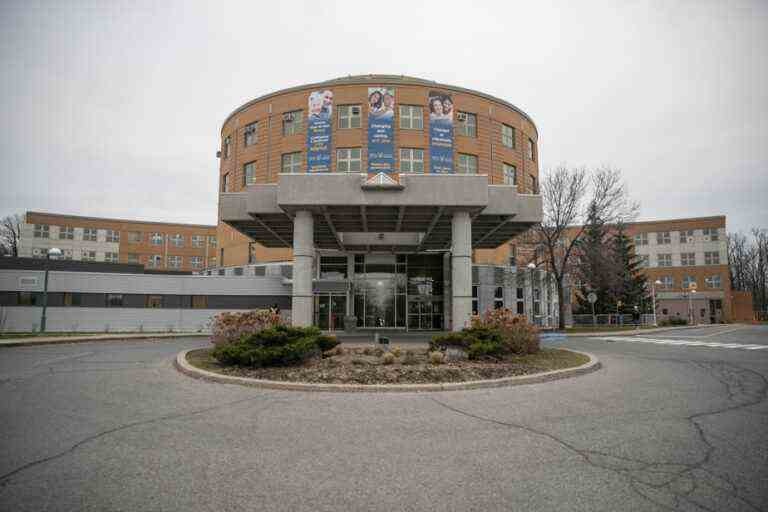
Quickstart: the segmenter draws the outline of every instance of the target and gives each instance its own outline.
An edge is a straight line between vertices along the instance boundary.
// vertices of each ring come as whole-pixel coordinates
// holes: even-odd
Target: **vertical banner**
[[[395,97],[393,88],[368,88],[368,173],[390,173],[394,171],[394,153],[393,132]]]
[[[453,161],[453,105],[451,95],[436,91],[430,91],[428,104],[429,108],[430,134],[430,172],[436,174],[446,174],[454,172]]]
[[[331,90],[314,91],[309,95],[308,104],[307,145],[307,173],[331,171],[331,151],[333,94]]]

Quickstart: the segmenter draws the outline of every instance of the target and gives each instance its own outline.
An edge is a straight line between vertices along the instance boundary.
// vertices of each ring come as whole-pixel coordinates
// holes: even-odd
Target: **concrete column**
[[[468,211],[454,212],[452,220],[452,278],[451,282],[452,292],[452,331],[460,331],[471,318],[471,304],[472,298],[471,294],[472,278],[471,243],[472,238],[471,229],[471,221]]]
[[[310,326],[313,322],[313,296],[312,291],[314,248],[313,234],[314,230],[312,212],[303,210],[297,212],[294,219],[293,252],[294,261],[293,266],[292,309],[292,326]]]

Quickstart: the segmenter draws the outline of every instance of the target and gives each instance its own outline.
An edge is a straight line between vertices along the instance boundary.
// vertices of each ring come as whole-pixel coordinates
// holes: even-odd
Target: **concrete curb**
[[[572,350],[571,351],[589,357],[590,361],[578,367],[551,371],[532,375],[508,377],[498,379],[462,382],[458,383],[416,384],[376,384],[372,385],[354,384],[321,384],[267,380],[230,376],[204,370],[193,366],[187,360],[188,353],[195,349],[180,351],[175,358],[174,365],[179,372],[194,378],[219,383],[232,384],[269,389],[295,391],[328,392],[428,392],[469,390],[541,383],[582,375],[596,371],[602,367],[600,361],[590,353]]]
[[[82,343],[100,341],[151,341],[165,339],[195,337],[210,337],[209,333],[196,333],[179,333],[165,334],[157,333],[153,334],[135,335],[128,334],[122,335],[106,335],[61,337],[39,338],[35,338],[29,339],[19,338],[4,340],[0,340],[0,348],[9,347],[33,346]]]
[[[645,334],[650,334],[662,332],[692,329],[698,329],[710,327],[721,327],[733,324],[704,324],[706,325],[683,326],[642,329],[634,329],[615,331],[608,330],[587,332],[569,333],[568,332],[562,333],[567,337],[585,337],[604,336],[608,335],[613,336],[629,336]]]

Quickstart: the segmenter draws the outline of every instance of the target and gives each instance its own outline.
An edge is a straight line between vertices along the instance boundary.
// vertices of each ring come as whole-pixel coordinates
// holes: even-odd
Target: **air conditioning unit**
[[[216,151],[216,156],[217,158],[221,158],[221,154],[222,155],[221,151]]]
[[[465,113],[460,112],[458,113],[457,114],[457,120],[462,122],[466,121],[467,117]]]
[[[360,107],[358,106],[353,106],[352,109],[352,114],[355,115],[359,115],[360,113]]]
[[[294,117],[294,114],[291,112],[287,112],[283,114],[283,120],[286,121],[292,121]]]

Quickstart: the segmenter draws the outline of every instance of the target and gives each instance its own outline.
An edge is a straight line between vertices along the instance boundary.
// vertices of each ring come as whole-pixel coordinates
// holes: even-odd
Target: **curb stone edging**
[[[129,334],[121,335],[95,335],[90,337],[86,336],[59,337],[51,336],[50,339],[43,339],[37,338],[28,340],[23,338],[12,338],[4,341],[0,339],[0,349],[14,347],[37,346],[49,345],[70,344],[106,341],[110,342],[115,341],[121,342],[128,341],[154,341],[166,339],[197,337],[210,337],[210,333],[196,333],[180,333],[166,334],[160,333],[141,335],[133,335]]]
[[[196,349],[190,349],[179,352],[174,361],[175,368],[180,372],[193,378],[220,383],[279,390],[323,392],[424,392],[470,390],[539,383],[547,382],[586,374],[596,371],[602,367],[601,363],[593,354],[574,350],[570,351],[589,357],[589,361],[583,365],[576,367],[550,371],[537,374],[508,377],[496,379],[449,383],[421,384],[349,384],[311,383],[267,380],[225,375],[201,369],[190,364],[187,360],[188,353]]]
[[[710,326],[714,327],[723,326],[729,324],[706,324],[702,325],[682,326],[676,326],[658,327],[642,329],[630,329],[614,331],[609,330],[571,333],[565,332],[561,333],[568,337],[590,337],[610,335],[611,336],[634,336],[646,334],[652,334],[669,331],[706,328]]]

